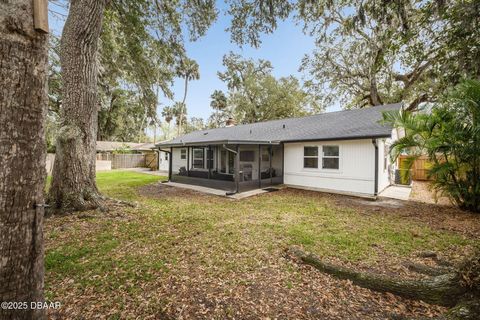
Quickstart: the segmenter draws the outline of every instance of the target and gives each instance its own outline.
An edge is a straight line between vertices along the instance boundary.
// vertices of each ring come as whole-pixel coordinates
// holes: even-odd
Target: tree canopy
[[[275,78],[272,73],[273,68],[268,60],[260,60],[244,59],[239,55],[231,53],[224,56],[223,63],[227,70],[218,73],[219,78],[225,82],[229,91],[225,101],[219,92],[213,94],[211,106],[216,110],[210,119],[218,118],[221,114],[225,119],[225,115],[232,115],[238,123],[249,123],[298,116],[320,111],[320,107],[317,102],[317,97],[304,90],[299,80],[292,76]]]
[[[471,0],[441,1],[437,0],[421,1],[412,0],[400,1],[349,0],[340,2],[299,0],[241,1],[231,0],[232,6],[229,12],[233,16],[231,25],[232,39],[238,43],[248,43],[254,46],[260,46],[260,34],[274,31],[279,20],[285,19],[292,13],[307,33],[315,37],[317,48],[313,54],[305,58],[302,67],[310,77],[307,83],[312,89],[323,93],[323,104],[327,105],[338,101],[348,108],[371,106],[384,103],[404,101],[410,109],[416,109],[421,102],[433,102],[450,87],[460,81],[462,77],[480,78],[480,66],[475,62],[480,60],[480,2]]]

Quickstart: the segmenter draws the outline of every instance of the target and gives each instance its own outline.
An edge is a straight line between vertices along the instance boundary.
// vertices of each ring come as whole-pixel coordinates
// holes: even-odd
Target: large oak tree
[[[34,30],[33,13],[33,0],[17,0],[15,1],[0,1],[0,302],[27,302],[26,310],[0,308],[0,319],[45,319],[45,312],[41,309],[30,309],[30,302],[43,302],[44,261],[43,232],[45,169],[45,156],[44,123],[47,105],[47,34]]]
[[[212,1],[199,1],[115,0],[109,1],[75,0],[70,2],[69,14],[62,34],[60,55],[62,79],[62,99],[60,111],[60,128],[58,134],[52,184],[49,193],[49,202],[55,209],[63,211],[79,211],[102,207],[102,198],[96,186],[95,177],[95,143],[97,136],[98,120],[98,109],[102,104],[99,98],[99,89],[110,102],[107,113],[111,113],[118,90],[113,90],[123,83],[123,88],[133,85],[137,87],[139,102],[144,108],[142,123],[147,123],[147,117],[155,119],[156,96],[153,86],[161,89],[166,95],[170,94],[169,85],[174,77],[174,68],[180,58],[184,55],[182,26],[187,25],[192,40],[204,33],[216,15]],[[109,21],[102,36],[102,21],[105,17]],[[102,41],[102,55],[99,56],[99,40]],[[98,86],[99,74],[102,86]]]
[[[49,201],[56,208],[64,208],[70,210],[84,210],[98,207],[102,202],[95,181],[95,166],[97,119],[98,111],[97,88],[98,71],[97,58],[98,40],[100,35],[106,0],[75,0],[70,2],[70,11],[62,33],[60,58],[62,78],[62,97],[61,120],[56,147],[56,154],[53,171],[53,178],[49,193]]]
[[[438,0],[418,1],[414,0],[396,1],[354,0],[339,1],[321,0],[317,1],[305,0],[292,1],[286,0],[265,0],[261,1],[229,0],[232,19],[231,31],[233,40],[238,43],[248,43],[254,46],[261,45],[261,34],[273,32],[276,28],[279,20],[283,20],[292,15],[316,41],[317,48],[313,54],[305,58],[302,66],[310,77],[307,83],[313,90],[323,93],[324,105],[340,101],[344,107],[351,108],[366,107],[385,103],[404,101],[409,109],[415,109],[423,102],[434,102],[446,91],[464,78],[480,78],[480,72],[480,5],[479,1],[467,0],[442,1]]]

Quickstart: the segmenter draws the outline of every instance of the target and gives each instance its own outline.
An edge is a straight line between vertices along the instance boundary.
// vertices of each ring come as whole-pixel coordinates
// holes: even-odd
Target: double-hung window
[[[318,147],[316,146],[305,146],[304,149],[304,168],[318,168]]]
[[[180,150],[181,152],[180,156],[181,160],[185,160],[187,155],[187,150],[184,148],[183,148]]]
[[[322,148],[322,169],[339,169],[339,146],[333,145],[323,145]]]
[[[204,159],[205,161],[204,152],[204,148],[194,148],[193,151],[193,168],[203,169],[205,166]]]

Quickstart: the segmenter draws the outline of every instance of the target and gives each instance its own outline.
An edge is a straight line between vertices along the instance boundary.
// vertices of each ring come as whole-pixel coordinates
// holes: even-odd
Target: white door
[[[169,154],[165,152],[161,151],[159,153],[159,171],[168,171],[169,169]]]

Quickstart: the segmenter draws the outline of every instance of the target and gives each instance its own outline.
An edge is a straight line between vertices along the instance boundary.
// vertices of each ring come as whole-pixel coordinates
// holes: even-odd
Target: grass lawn
[[[113,205],[107,213],[93,211],[67,216],[47,218],[45,225],[46,253],[46,292],[48,301],[61,301],[62,309],[50,313],[51,318],[98,318],[121,319],[127,318],[150,319],[203,318],[207,319],[276,317],[280,318],[365,319],[389,318],[390,314],[436,316],[443,308],[370,291],[319,273],[294,261],[285,255],[285,249],[294,244],[331,261],[355,268],[406,277],[415,277],[400,264],[405,261],[419,260],[417,253],[425,250],[438,252],[445,260],[458,261],[478,245],[480,222],[476,216],[463,213],[451,208],[430,205],[408,204],[401,206],[382,206],[353,198],[287,189],[237,201],[164,186],[155,182],[166,178],[128,171],[98,173],[97,180],[100,190],[111,197],[139,203],[136,208]]]

